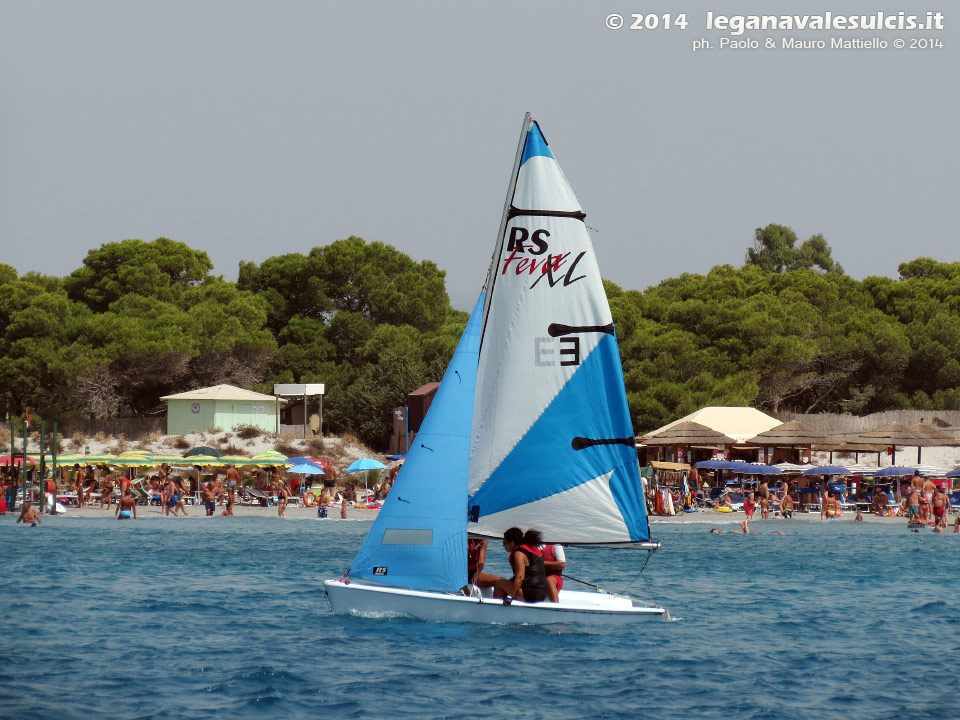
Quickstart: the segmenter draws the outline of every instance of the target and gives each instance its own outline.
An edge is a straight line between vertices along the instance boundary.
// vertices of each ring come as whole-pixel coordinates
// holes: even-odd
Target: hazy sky
[[[587,214],[603,275],[626,288],[641,289],[686,271],[704,273],[717,263],[741,264],[756,227],[772,222],[790,225],[802,239],[821,232],[850,276],[896,275],[898,263],[921,256],[960,261],[954,211],[958,198],[958,52],[959,37],[946,10],[943,32],[749,31],[742,37],[783,39],[884,38],[891,46],[881,50],[691,50],[697,37],[717,43],[729,33],[705,29],[706,10],[721,14],[862,13],[941,10],[917,3],[701,2],[626,3],[619,1],[356,2],[216,0],[0,1],[0,262],[53,275],[69,274],[91,248],[128,238],[169,237],[209,253],[217,273],[235,280],[238,263],[313,248],[353,234],[392,245],[417,260],[430,259],[447,272],[447,289],[456,308],[471,308],[489,263],[524,111],[533,112]],[[607,14],[650,10],[687,13],[687,30],[611,30],[604,27]],[[894,49],[894,39],[938,38],[943,49]]]

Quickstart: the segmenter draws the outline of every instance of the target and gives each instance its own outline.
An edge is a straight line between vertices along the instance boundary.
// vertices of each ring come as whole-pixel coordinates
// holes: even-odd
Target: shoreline
[[[689,523],[727,525],[738,525],[746,516],[743,512],[721,513],[709,509],[693,513],[682,513],[672,516],[648,515],[649,524],[680,524]],[[223,506],[218,505],[215,515],[208,518],[202,505],[187,505],[188,516],[184,518],[165,518],[162,507],[138,505],[137,509],[138,519],[203,520],[222,517]],[[765,524],[788,525],[793,522],[855,522],[855,512],[846,512],[840,517],[822,521],[818,512],[796,513],[792,519],[771,518],[765,521],[755,516],[751,524]],[[52,516],[48,513],[43,514],[42,518],[61,517],[72,519],[87,519],[96,518],[115,519],[114,513],[116,504],[109,509],[87,506],[83,508],[68,507],[67,512]],[[234,517],[277,517],[277,506],[268,507],[234,504]],[[317,507],[287,507],[285,519],[317,519]],[[377,517],[379,510],[360,508],[348,508],[347,521],[372,521]],[[863,522],[868,523],[906,524],[906,517],[881,517],[864,513]],[[327,520],[340,521],[340,507],[327,507],[328,515]],[[7,515],[15,520],[19,515],[19,510],[8,510]]]

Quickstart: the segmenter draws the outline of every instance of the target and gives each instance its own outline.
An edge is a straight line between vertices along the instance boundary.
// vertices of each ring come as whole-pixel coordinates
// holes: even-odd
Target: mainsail
[[[352,578],[423,590],[455,591],[467,584],[466,552],[467,536],[466,484],[481,316],[484,298],[481,294],[413,445],[409,450],[403,467],[348,574]]]
[[[476,521],[468,526],[471,533],[499,537],[507,527],[538,528],[548,542],[593,544],[649,541],[649,532],[630,417],[613,323],[583,212],[539,128],[528,116],[499,239],[487,280],[470,453],[468,506]]]

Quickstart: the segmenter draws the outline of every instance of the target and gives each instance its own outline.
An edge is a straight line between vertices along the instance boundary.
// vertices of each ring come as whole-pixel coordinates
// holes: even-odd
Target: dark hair
[[[523,538],[524,544],[530,547],[535,548],[543,543],[542,538],[542,533],[536,529],[528,529]]]
[[[519,546],[524,543],[524,533],[519,527],[511,527],[504,532],[503,539]]]

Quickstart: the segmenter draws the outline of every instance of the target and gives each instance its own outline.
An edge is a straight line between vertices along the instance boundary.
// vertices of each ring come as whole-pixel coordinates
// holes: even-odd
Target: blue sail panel
[[[521,161],[521,167],[530,158],[539,156],[553,158],[552,154],[545,139],[542,134],[537,123],[535,121],[528,130]]]
[[[349,572],[349,577],[395,586],[434,591],[455,591],[467,584],[466,553],[467,495],[467,473],[483,299],[481,294],[429,410],[392,488]]]
[[[511,523],[540,529],[546,538],[567,542],[620,542],[649,540],[649,532],[629,411],[622,379],[622,371],[615,337],[608,335],[602,339],[545,410],[468,502],[471,507],[478,506],[481,522],[472,531],[499,535]],[[607,523],[590,522],[588,528],[583,521],[583,509],[574,503],[557,503],[549,500],[562,493],[596,505],[607,499],[614,512]],[[508,512],[519,507],[521,512]]]

